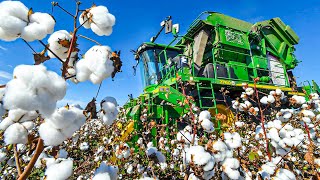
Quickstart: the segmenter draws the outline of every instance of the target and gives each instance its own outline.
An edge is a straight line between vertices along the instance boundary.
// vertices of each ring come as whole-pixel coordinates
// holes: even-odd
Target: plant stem
[[[254,80],[254,91],[256,92],[256,96],[257,100],[260,113],[261,118],[260,120],[262,128],[264,133],[264,137],[266,142],[266,151],[270,162],[271,160],[271,155],[269,149],[269,142],[267,137],[266,130],[264,124],[264,115],[263,111],[261,107],[258,91],[256,85],[256,84],[258,80],[256,80],[258,79]]]
[[[71,41],[70,46],[68,50],[68,55],[65,62],[63,62],[62,77],[66,78],[65,77],[67,70],[68,65],[71,55],[71,54],[73,51],[73,47],[76,42],[76,34],[78,30],[77,25],[77,19],[79,12],[79,8],[80,4],[78,1],[76,4],[76,12],[74,16],[73,15],[74,21],[74,30],[73,32]]]
[[[61,6],[60,6],[56,1],[54,5],[53,3],[53,5],[58,7],[63,11],[72,17],[73,17],[73,14],[72,14]]]
[[[35,53],[37,53],[27,41],[23,39],[23,40],[31,50]]]
[[[32,158],[25,169],[24,170],[20,177],[19,175],[19,177],[18,180],[26,180],[27,178],[30,174],[34,165],[36,162],[38,158],[42,152],[44,148],[43,140],[40,138],[39,137],[36,149],[34,154]]]
[[[80,34],[78,36],[93,42],[97,44],[98,45],[102,46],[103,45],[98,42],[90,38]]]
[[[47,46],[49,45],[47,45],[41,40],[38,41],[46,48],[44,49],[46,49],[52,53],[61,63],[64,63],[64,61],[57,55]]]
[[[19,160],[19,156],[17,150],[17,144],[12,145],[15,146],[13,147],[14,153],[14,154],[16,165],[18,171],[18,175],[19,177],[22,173],[20,164]]]

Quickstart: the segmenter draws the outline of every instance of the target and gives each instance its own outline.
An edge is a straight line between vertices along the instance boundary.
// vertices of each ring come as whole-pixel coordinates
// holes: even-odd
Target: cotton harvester
[[[171,16],[161,23],[162,27],[159,33],[148,42],[141,44],[135,52],[135,58],[140,69],[144,92],[138,98],[132,98],[123,106],[125,110],[123,114],[128,120],[123,129],[120,140],[125,142],[128,138],[136,140],[137,136],[130,137],[131,132],[142,128],[141,116],[147,111],[147,121],[163,125],[169,130],[170,126],[177,125],[175,120],[190,111],[190,107],[184,103],[188,97],[192,97],[192,99],[201,110],[208,110],[213,116],[219,113],[227,116],[224,122],[215,122],[216,129],[220,129],[221,125],[227,125],[233,122],[233,113],[224,102],[228,102],[219,90],[224,87],[231,92],[228,98],[233,99],[241,95],[243,83],[251,87],[255,86],[260,91],[267,91],[279,89],[289,95],[295,94],[305,96],[312,92],[319,91],[317,84],[313,82],[301,87],[297,87],[292,71],[299,64],[294,54],[294,45],[298,44],[299,38],[293,30],[282,22],[280,18],[275,18],[253,24],[215,12],[204,12],[192,23],[185,36],[178,35],[178,25],[172,25]],[[174,39],[167,45],[153,43],[163,29],[173,34]],[[157,131],[154,127],[151,133],[156,138]],[[188,84],[182,87],[181,84]],[[260,80],[255,82],[256,78]]]

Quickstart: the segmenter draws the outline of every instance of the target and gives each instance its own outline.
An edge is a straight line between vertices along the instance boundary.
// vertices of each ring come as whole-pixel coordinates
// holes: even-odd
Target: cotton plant
[[[112,29],[115,24],[115,16],[110,13],[108,9],[104,6],[93,6],[90,8],[85,10],[79,17],[79,22],[87,29],[91,28],[92,31],[96,34],[100,36],[104,35],[108,36],[112,33]]]
[[[2,22],[0,25],[0,39],[6,41],[13,41],[19,38],[21,38],[27,41],[41,40],[45,38],[47,34],[51,34],[54,30],[55,22],[54,18],[50,15],[46,13],[37,12],[33,12],[32,9],[27,8],[24,4],[19,1],[4,1],[0,3],[0,12],[1,10],[0,21]]]
[[[67,78],[76,83],[89,80],[96,84],[100,83],[114,72],[114,64],[111,59],[111,48],[107,46],[95,46],[86,53],[78,64],[78,54],[77,31],[82,27],[86,27],[89,23],[91,28],[97,35],[110,35],[115,22],[115,17],[109,13],[107,8],[103,6],[92,7],[85,11],[79,11],[80,2],[76,2],[76,13],[74,19],[74,28],[72,33],[62,29],[54,32],[55,18],[47,13],[33,12],[32,8],[28,8],[22,3],[18,1],[1,1],[0,6],[1,15],[0,34],[0,40],[13,41],[21,38],[33,50],[35,65],[20,65],[14,68],[12,79],[4,85],[0,85],[0,126],[4,141],[8,149],[5,153],[11,152],[12,148],[17,149],[15,156],[4,158],[4,153],[1,153],[1,161],[7,161],[8,167],[2,167],[6,175],[11,174],[15,179],[20,161],[26,164],[21,164],[23,173],[21,178],[28,178],[33,166],[31,159],[37,159],[36,167],[43,167],[41,161],[45,159],[47,168],[45,172],[46,179],[66,179],[72,175],[73,161],[67,158],[70,149],[64,145],[73,142],[71,147],[91,151],[91,146],[88,150],[86,145],[78,142],[85,142],[83,137],[98,135],[98,130],[103,129],[103,125],[90,120],[90,126],[82,130],[81,126],[85,123],[86,119],[82,109],[75,106],[68,106],[57,108],[57,102],[63,99],[66,94],[67,84]],[[116,99],[102,103],[101,119],[110,124],[115,120],[118,113]],[[45,67],[43,63],[47,60],[55,58],[61,62],[61,76]],[[44,50],[38,54],[29,42],[37,40],[42,43]],[[81,16],[87,16],[88,20],[78,25],[77,21],[81,12],[85,12]],[[62,8],[57,2],[52,2],[53,7]],[[21,149],[21,144],[31,144],[27,148]],[[46,44],[42,40],[50,34]],[[90,127],[95,127],[92,132],[88,132]],[[32,167],[25,168],[28,163]],[[59,149],[63,147],[67,150]],[[102,150],[106,152],[111,150]],[[54,159],[58,158],[59,162]],[[58,171],[59,175],[55,176]],[[17,157],[19,161],[15,161]]]

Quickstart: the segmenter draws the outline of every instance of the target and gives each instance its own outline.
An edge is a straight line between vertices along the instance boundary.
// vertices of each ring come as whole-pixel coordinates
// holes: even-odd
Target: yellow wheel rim
[[[234,122],[234,115],[232,111],[226,106],[222,104],[217,104],[216,106],[218,114],[222,114],[226,116],[226,119],[223,121],[221,121],[221,126],[232,126],[232,125]],[[215,108],[211,108],[207,111],[209,111],[212,117],[214,117],[216,115],[216,111]],[[217,122],[215,122],[215,125],[217,125]]]

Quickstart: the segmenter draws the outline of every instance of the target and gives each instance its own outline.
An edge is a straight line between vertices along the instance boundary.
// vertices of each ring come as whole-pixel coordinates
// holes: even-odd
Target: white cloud
[[[5,81],[3,80],[8,80],[12,79],[12,74],[9,73],[5,71],[1,71],[0,69],[0,80]]]
[[[71,105],[72,104],[78,104],[83,108],[85,108],[87,104],[88,103],[80,100],[70,99],[63,99],[57,102],[57,107],[61,107],[66,105],[67,104]]]
[[[4,51],[8,51],[6,50],[8,49],[0,45],[0,49]]]

